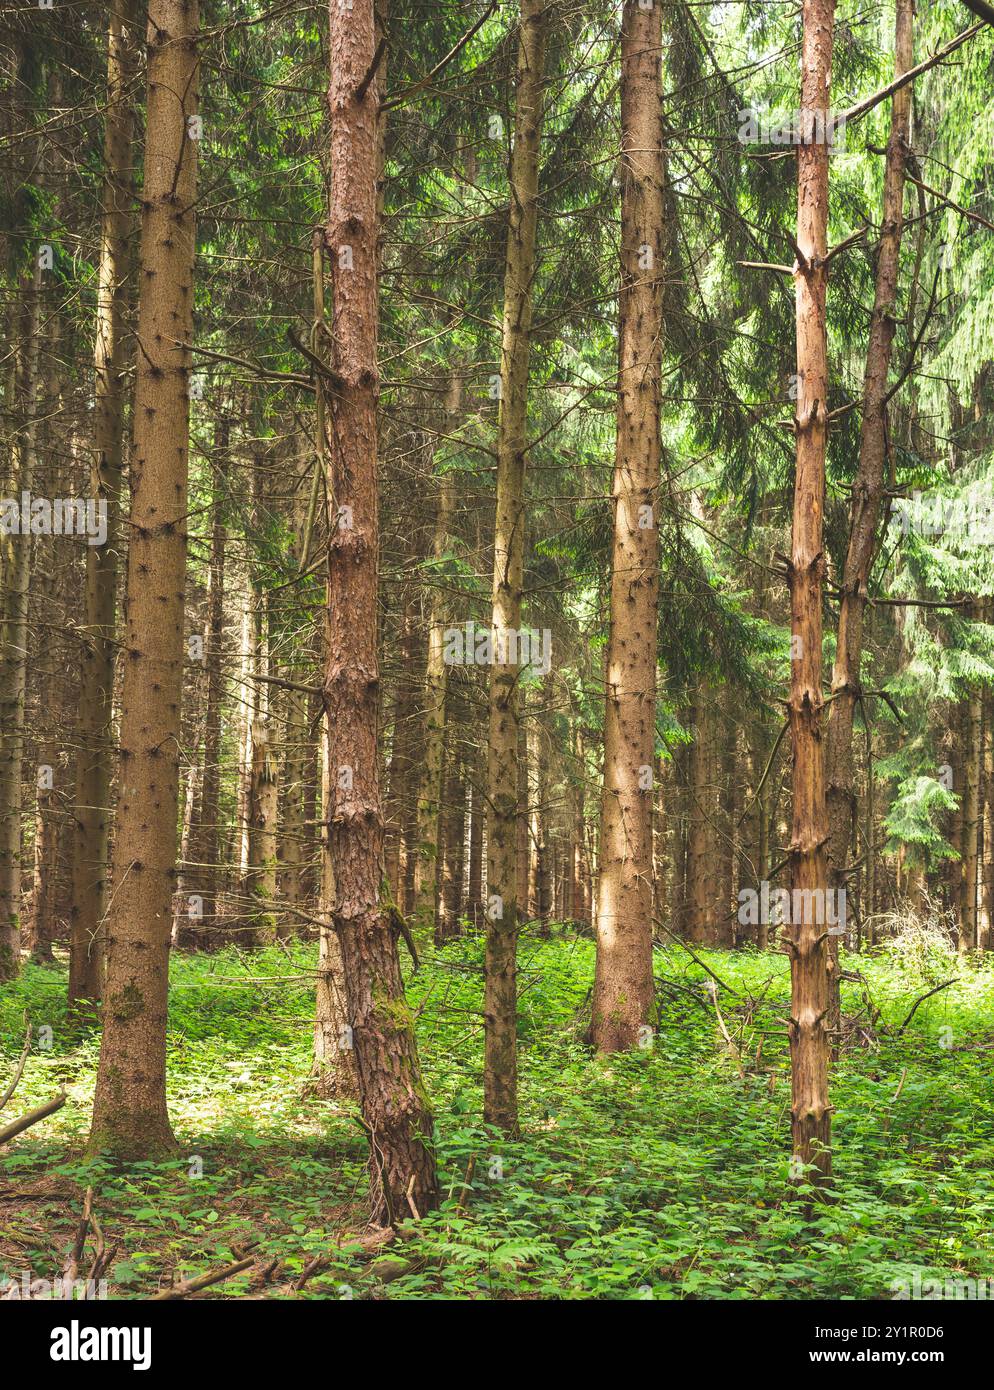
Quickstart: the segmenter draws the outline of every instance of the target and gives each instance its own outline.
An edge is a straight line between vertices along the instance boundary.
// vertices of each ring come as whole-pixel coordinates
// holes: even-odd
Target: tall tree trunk
[[[104,166],[101,211],[101,240],[94,356],[95,384],[91,494],[106,506],[107,532],[103,546],[87,546],[81,678],[79,690],[72,849],[69,988],[69,1010],[88,1012],[87,1005],[102,995],[104,943],[100,937],[107,901],[111,804],[116,597],[122,539],[119,518],[124,465],[124,436],[127,392],[125,374],[131,353],[127,336],[131,290],[134,113],[131,92],[137,58],[137,6],[135,0],[122,0],[110,7],[107,43],[107,98],[104,133]]]
[[[661,457],[660,419],[663,316],[664,184],[661,67],[662,5],[645,8],[635,0],[624,0],[621,39],[621,274],[617,432],[613,490],[614,512],[609,633],[606,659],[603,791],[602,795],[596,965],[592,1010],[592,1039],[601,1053],[635,1047],[653,1006],[652,929],[652,803],[656,760],[655,737],[658,593],[658,497]]]
[[[108,1150],[122,1157],[143,1158],[175,1147],[166,1107],[165,1066],[171,907],[175,883],[183,663],[190,366],[193,325],[197,135],[198,67],[198,8],[196,0],[149,0],[148,78],[136,381],[120,739],[120,783],[113,862],[114,894],[106,915],[107,967],[102,1039],[88,1152]]]
[[[701,678],[695,696],[693,730],[694,737],[687,756],[687,775],[688,821],[685,884],[685,933],[688,940],[700,944],[708,944],[711,934],[711,906],[709,890],[712,874],[710,858],[711,838],[709,820],[708,776],[709,766],[708,750],[711,733],[710,691],[706,681]]]
[[[741,800],[738,761],[738,728],[734,715],[734,698],[730,687],[726,687],[722,704],[723,729],[720,764],[716,771],[718,782],[717,812],[721,871],[715,913],[716,944],[724,950],[736,945],[734,904],[737,903],[738,851],[738,821]]]
[[[18,530],[4,536],[0,548],[0,982],[14,978],[20,969],[22,868],[21,833],[26,684],[28,660],[28,621],[31,536]],[[36,114],[31,104],[42,88],[42,69],[32,45],[24,43],[17,53],[15,81],[19,101],[24,102],[23,121],[32,133],[25,138],[25,162],[11,221],[16,233],[11,270],[16,289],[13,387],[11,404],[16,424],[11,473],[15,498],[32,489],[37,453],[41,278],[41,260],[31,235],[31,211],[39,177],[39,141],[33,130]]]
[[[994,726],[991,721],[994,714],[994,702],[989,692],[985,690],[983,698],[984,707],[983,794],[983,854],[981,867],[983,906],[980,949],[988,951],[994,948]],[[987,599],[987,621],[992,622],[994,603]]]
[[[485,977],[484,1119],[510,1134],[517,1130],[517,1023],[516,952],[520,918],[528,907],[519,894],[517,839],[519,784],[519,668],[516,638],[521,628],[524,553],[528,386],[538,207],[538,180],[543,111],[546,0],[521,0],[516,74],[514,131],[510,167],[510,210],[505,262],[494,546],[492,632],[496,647],[490,674],[488,766],[488,893]]]
[[[425,701],[425,742],[418,805],[418,854],[415,871],[415,915],[418,926],[433,929],[440,876],[439,843],[447,689],[449,673],[445,660],[445,622],[448,607],[440,575],[436,574],[436,585],[432,591]],[[453,520],[455,497],[455,475],[449,471],[440,480],[432,554],[437,567],[444,557]]]
[[[983,752],[982,731],[982,694],[979,686],[973,686],[964,707],[965,727],[962,844],[962,909],[959,939],[960,951],[973,951],[979,944],[978,919],[979,842],[981,819],[981,785]],[[975,599],[970,611],[976,621],[979,617],[979,605]]]
[[[287,690],[286,695],[285,751],[283,787],[283,817],[280,841],[280,894],[288,907],[299,907],[304,900],[303,883],[303,858],[305,843],[304,789],[308,760],[313,751],[307,724],[307,693],[300,690]],[[291,667],[290,673],[293,677],[299,668]]]
[[[450,734],[448,741],[441,842],[441,867],[438,908],[436,915],[435,942],[440,944],[459,935],[461,928],[460,919],[463,875],[465,862],[465,791],[463,751],[455,736],[454,707],[449,714]]]
[[[371,1206],[374,1220],[387,1223],[433,1208],[438,1198],[432,1139],[433,1117],[420,1074],[413,1018],[405,1000],[395,924],[381,902],[383,871],[383,825],[377,761],[379,674],[377,653],[378,509],[377,464],[377,236],[376,157],[379,90],[375,69],[376,41],[373,0],[354,0],[350,10],[331,0],[329,15],[331,189],[324,243],[332,268],[334,333],[324,339],[335,392],[318,382],[325,395],[329,511],[327,660],[324,685],[332,791],[328,838],[336,882],[332,920],[340,945],[363,1117],[369,1140]]]
[[[531,862],[530,843],[530,788],[529,749],[526,718],[523,711],[519,711],[517,743],[517,809],[515,825],[515,855],[517,898],[521,922],[527,920],[530,898],[530,872]]]
[[[267,709],[263,709],[252,723],[252,753],[251,784],[249,815],[249,845],[247,885],[248,907],[248,931],[246,944],[257,947],[272,943],[276,939],[278,923],[272,907],[277,887],[277,866],[278,763],[272,747],[273,722]]]
[[[206,671],[202,782],[197,821],[193,837],[194,879],[201,902],[201,944],[217,944],[221,843],[219,832],[221,769],[221,718],[223,694],[225,567],[226,526],[225,521],[228,457],[230,445],[231,419],[225,411],[221,417],[216,431],[211,516],[211,532],[204,659]]]
[[[414,673],[417,659],[418,633],[414,586],[409,586],[405,595],[398,653],[398,672],[393,708],[393,741],[389,768],[387,797],[388,819],[385,862],[387,879],[397,905],[405,910],[404,878],[408,847],[405,843],[405,829],[409,820],[415,772],[414,735],[418,701]]]
[[[470,762],[467,774],[470,786],[470,828],[466,915],[475,928],[482,927],[484,831],[484,801],[480,750],[470,739]]]
[[[0,649],[0,981],[12,979],[20,969],[22,869],[21,819],[22,815],[22,784],[25,737],[25,705],[28,659],[28,617],[32,535],[13,533],[5,537]],[[38,373],[41,272],[37,265],[20,277],[18,292],[22,310],[19,350],[18,396],[21,418],[18,432],[16,498],[31,492],[36,459]]]
[[[816,1176],[830,1173],[830,1111],[828,1093],[829,1036],[827,1027],[830,1002],[826,915],[816,909],[826,904],[828,824],[822,738],[822,587],[825,563],[823,533],[828,405],[827,327],[826,320],[829,149],[825,136],[830,96],[835,0],[804,0],[801,66],[801,142],[798,146],[798,258],[795,270],[798,396],[797,401],[795,490],[789,573],[792,647],[789,717],[793,754],[792,832],[789,852],[794,909],[785,935],[791,960],[792,994],[789,1032],[792,1080],[792,1176],[799,1181],[813,1164]]]
[[[66,661],[57,643],[48,643],[51,664],[35,672],[44,732],[36,742],[36,803],[31,910],[28,945],[33,962],[53,963],[52,945],[58,933],[60,871],[61,793],[58,783],[60,769],[60,742],[69,717],[65,676]],[[48,457],[46,495],[57,497],[69,483],[53,446],[63,414],[62,389],[56,364],[61,360],[59,314],[51,314],[48,336],[49,364],[40,412],[46,423],[42,428],[43,450]],[[39,550],[34,567],[43,611],[70,613],[67,581],[73,568],[72,549],[60,538],[36,539]],[[60,75],[49,74],[49,105],[59,105]]]
[[[859,460],[850,500],[850,535],[842,577],[840,607],[825,754],[829,832],[827,849],[831,886],[836,893],[846,889],[846,860],[857,812],[853,758],[853,730],[855,707],[861,695],[861,662],[864,638],[863,625],[870,575],[879,542],[879,525],[887,468],[887,395],[896,321],[907,156],[909,152],[912,87],[910,82],[892,96],[891,126],[886,155],[881,232],[876,271],[875,295],[865,362]],[[897,78],[912,66],[914,0],[897,0],[894,71]],[[830,1005],[829,1026],[834,1030],[839,1023],[838,936],[829,938]]]

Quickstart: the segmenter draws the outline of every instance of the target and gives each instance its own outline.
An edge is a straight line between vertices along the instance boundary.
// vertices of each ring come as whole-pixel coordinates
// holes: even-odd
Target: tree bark
[[[101,242],[94,355],[95,387],[91,495],[106,504],[107,534],[104,546],[87,546],[82,659],[78,709],[71,875],[70,956],[68,999],[70,1010],[89,1014],[102,993],[104,944],[100,936],[107,903],[111,806],[116,599],[122,541],[119,517],[124,469],[124,440],[127,390],[125,376],[132,350],[127,339],[131,295],[134,112],[130,95],[137,59],[138,23],[136,0],[122,0],[111,7],[107,41],[107,98],[104,133],[104,167],[101,212]]]
[[[964,707],[964,725],[966,736],[964,751],[964,773],[961,870],[962,874],[961,901],[962,905],[959,944],[961,952],[971,951],[979,947],[978,913],[979,847],[981,820],[981,789],[983,750],[982,733],[982,694],[979,686],[973,686]],[[975,599],[970,616],[979,621],[979,603]]]
[[[324,395],[329,509],[325,697],[332,787],[328,839],[336,878],[332,924],[339,940],[364,1124],[368,1137],[372,1219],[385,1225],[436,1206],[438,1195],[432,1139],[433,1116],[421,1078],[412,1014],[405,1001],[395,925],[382,903],[383,827],[377,754],[379,675],[377,650],[378,512],[377,457],[377,118],[379,90],[374,61],[376,39],[373,0],[353,0],[350,10],[332,0],[329,9],[329,106],[331,187],[324,245],[331,264],[334,333],[325,337],[328,376],[318,382]]]
[[[829,148],[825,140],[825,113],[829,107],[835,7],[834,0],[804,0],[801,66],[801,142],[798,146],[798,257],[795,269],[797,360],[796,470],[789,578],[791,609],[792,659],[788,710],[793,754],[791,841],[789,851],[794,906],[785,935],[791,962],[792,994],[789,1026],[792,1088],[792,1179],[806,1179],[811,1164],[815,1180],[830,1173],[829,1038],[827,1028],[829,1005],[827,927],[818,903],[826,904],[828,825],[822,737],[822,588],[825,564],[823,534],[828,406],[827,324],[826,320]]]
[[[661,457],[660,419],[663,318],[664,180],[661,68],[662,6],[626,0],[621,17],[621,276],[616,457],[612,491],[614,508],[609,631],[606,661],[604,751],[595,978],[592,1009],[592,1039],[599,1052],[629,1049],[638,1044],[653,1005],[652,930],[652,804],[656,759],[655,734],[658,594],[658,497]]]
[[[102,1039],[88,1152],[109,1151],[122,1158],[143,1158],[175,1148],[164,1095],[171,908],[176,876],[177,823],[183,667],[189,408],[195,250],[196,124],[198,93],[197,0],[151,0],[148,13],[148,77],[136,379],[120,739],[120,784],[113,863],[114,893],[106,914],[107,967]]]
[[[220,819],[221,719],[223,692],[225,565],[226,528],[225,509],[231,418],[224,412],[216,428],[206,626],[204,653],[206,676],[202,783],[198,818],[193,837],[194,879],[201,900],[201,943],[218,944],[221,842],[219,832]]]
[[[0,982],[14,978],[20,970],[22,866],[21,821],[28,649],[28,619],[32,535],[13,532],[2,538],[0,610]],[[12,472],[15,497],[31,492],[36,462],[38,418],[40,300],[42,286],[40,258],[30,233],[30,195],[37,178],[37,135],[27,138],[26,172],[17,194],[13,225],[25,242],[17,247],[15,268],[17,302],[15,386],[17,421]],[[18,91],[30,96],[41,88],[41,67],[31,46],[26,43],[18,53],[16,80]],[[34,121],[35,113],[28,108],[26,121]]]
[[[311,1073],[315,1091],[325,1099],[354,1100],[359,1095],[352,1030],[350,1026],[341,948],[332,920],[335,892],[334,866],[331,855],[329,833],[332,792],[329,764],[329,742],[322,719],[321,749],[321,798],[322,806],[320,892],[318,911],[320,917],[313,1063]]]
[[[423,763],[418,802],[418,851],[415,869],[415,918],[418,925],[428,931],[434,927],[440,875],[439,844],[447,691],[449,673],[444,656],[444,638],[447,604],[440,575],[436,575],[436,587],[432,589],[425,699],[425,731]],[[455,497],[455,477],[447,472],[440,480],[433,550],[436,566],[440,565],[446,552],[453,517]]]
[[[876,271],[875,295],[865,362],[859,460],[850,500],[850,533],[843,573],[826,747],[827,806],[829,823],[828,858],[831,886],[836,893],[846,888],[846,860],[857,812],[853,755],[854,710],[861,695],[861,662],[864,636],[863,625],[870,575],[879,542],[879,526],[887,467],[887,391],[897,313],[897,293],[904,219],[903,209],[907,158],[909,150],[912,87],[910,83],[894,94],[885,169],[882,224]],[[913,0],[896,0],[895,78],[913,66]],[[829,1027],[836,1029],[839,1021],[838,937],[829,939],[830,997]]]
[[[539,161],[543,114],[546,0],[521,0],[515,88],[515,116],[510,168],[510,209],[505,261],[495,517],[492,626],[495,649],[490,673],[488,765],[488,896],[485,965],[485,1005],[484,1119],[508,1133],[517,1131],[517,1022],[516,953],[520,919],[528,907],[519,894],[517,854],[519,698],[520,667],[511,644],[521,627],[524,556],[528,381],[536,255]]]

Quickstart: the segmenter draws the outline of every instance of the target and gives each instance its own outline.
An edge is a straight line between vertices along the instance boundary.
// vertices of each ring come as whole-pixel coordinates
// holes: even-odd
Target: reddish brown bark
[[[165,1068],[169,951],[176,864],[181,712],[183,680],[190,353],[192,339],[197,141],[189,124],[198,103],[198,5],[190,0],[151,0],[148,23],[148,78],[137,365],[120,738],[120,782],[113,863],[114,893],[106,914],[107,969],[102,1038],[89,1151],[108,1150],[121,1157],[145,1157],[175,1146],[166,1109]]]
[[[379,89],[374,64],[376,33],[372,0],[353,0],[349,9],[332,0],[329,10],[330,199],[324,242],[332,285],[334,333],[325,339],[328,376],[322,383],[327,424],[325,447],[329,504],[327,653],[324,685],[331,783],[328,838],[334,873],[332,925],[339,942],[363,1119],[369,1140],[370,1193],[373,1219],[384,1224],[430,1209],[437,1201],[431,1110],[421,1078],[412,1014],[405,1001],[395,925],[380,899],[383,876],[383,828],[377,752],[379,681],[377,642],[378,519],[377,452],[377,116]]]
[[[525,855],[525,892],[521,894],[517,826],[519,813],[519,665],[510,641],[521,629],[524,552],[528,382],[538,206],[539,151],[542,131],[546,0],[521,0],[515,95],[515,123],[510,172],[510,210],[505,262],[494,546],[492,628],[496,649],[490,678],[488,777],[488,894],[485,991],[484,1114],[486,1121],[510,1133],[517,1129],[517,1027],[516,950],[520,922],[527,911],[527,851]]]
[[[791,1054],[793,1177],[800,1181],[812,1164],[816,1177],[830,1172],[829,1040],[828,1029],[829,997],[827,926],[817,903],[826,904],[828,827],[822,736],[822,589],[825,565],[823,536],[828,405],[827,325],[826,321],[829,148],[825,138],[825,115],[830,100],[835,0],[804,0],[801,69],[801,139],[797,155],[798,177],[797,263],[795,268],[797,361],[796,469],[789,577],[791,606],[792,658],[788,711],[793,753],[793,792],[790,865],[796,908],[784,933],[791,960],[792,991],[789,1033]]]
[[[597,907],[597,951],[590,1034],[599,1052],[627,1049],[637,1045],[653,1004],[652,931],[652,814],[654,781],[658,592],[658,493],[661,457],[660,421],[663,318],[664,180],[661,69],[662,7],[626,0],[622,13],[621,54],[621,275],[616,455],[612,491],[614,505],[609,628],[605,680],[604,777],[601,805],[600,870]]]
[[[912,85],[908,84],[893,95],[890,134],[887,146],[880,243],[877,260],[875,294],[865,361],[859,461],[850,499],[850,535],[842,577],[836,651],[826,743],[827,804],[829,823],[828,859],[832,887],[836,892],[846,888],[846,862],[857,811],[853,757],[854,710],[861,695],[861,664],[869,578],[880,540],[879,526],[887,468],[887,396],[896,318],[907,157],[909,150]],[[913,66],[913,0],[897,0],[895,40],[895,78]],[[830,939],[831,1026],[838,1025],[838,938]]]

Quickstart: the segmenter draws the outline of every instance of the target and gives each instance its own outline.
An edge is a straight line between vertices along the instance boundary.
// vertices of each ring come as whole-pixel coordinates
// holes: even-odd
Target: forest
[[[68,1300],[91,1323],[125,1302],[306,1305],[331,1301],[634,1301],[885,1305],[994,1299],[994,186],[994,5],[975,0],[320,0],[0,0],[0,1301]],[[935,1312],[931,1339],[888,1355],[941,1361]],[[89,1359],[76,1321],[52,1359]]]

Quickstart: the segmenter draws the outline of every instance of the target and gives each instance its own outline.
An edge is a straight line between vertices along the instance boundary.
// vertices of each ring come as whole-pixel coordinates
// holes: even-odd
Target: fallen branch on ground
[[[9,1140],[61,1108],[66,1103],[67,1095],[63,1092],[34,1110],[27,1113],[0,1130],[0,1146]]]

